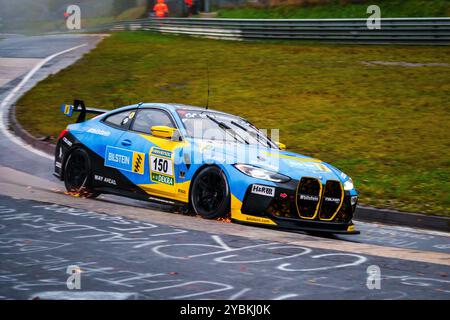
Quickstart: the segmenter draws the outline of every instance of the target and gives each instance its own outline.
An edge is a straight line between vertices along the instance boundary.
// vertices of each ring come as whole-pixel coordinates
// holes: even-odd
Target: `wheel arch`
[[[204,164],[197,168],[192,177],[191,180],[188,193],[188,200],[189,210],[193,210],[191,198],[191,195],[193,187],[195,180],[200,172],[204,169],[210,167],[216,167],[222,171],[224,173],[228,187],[230,196],[231,198],[231,190],[230,177],[228,173],[225,169],[223,165],[220,165],[216,163],[206,163],[208,164]]]
[[[82,144],[78,142],[76,144],[75,142],[63,156],[63,158],[61,162],[61,169],[62,167],[60,178],[61,181],[64,181],[65,169],[66,164],[69,157],[75,150],[79,149],[83,149],[89,156],[89,150]],[[92,169],[92,163],[90,163],[90,169]],[[89,160],[90,161],[91,161],[90,157]]]
[[[215,163],[210,163],[208,164],[204,164],[198,167],[192,176],[188,194],[189,194],[189,200],[191,194],[192,186],[199,173],[204,169],[208,167],[216,167],[223,171],[227,179],[227,183],[228,183],[230,189],[231,189],[229,184],[230,178],[229,174],[227,172],[224,168],[224,167],[219,165]]]

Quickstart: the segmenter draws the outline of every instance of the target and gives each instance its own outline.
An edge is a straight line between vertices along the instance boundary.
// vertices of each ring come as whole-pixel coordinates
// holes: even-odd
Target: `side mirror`
[[[177,129],[166,126],[152,126],[151,129],[151,134],[156,137],[162,138],[171,139]]]
[[[286,150],[286,145],[280,142],[276,142],[276,145],[282,150]]]

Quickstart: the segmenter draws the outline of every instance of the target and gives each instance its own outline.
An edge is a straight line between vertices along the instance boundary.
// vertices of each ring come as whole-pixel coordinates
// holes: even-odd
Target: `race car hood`
[[[302,155],[297,153],[252,145],[247,145],[238,143],[210,141],[195,141],[200,152],[205,162],[215,162],[231,164],[240,163],[249,164],[286,175],[293,179],[299,179],[302,177],[313,177],[323,181],[330,180],[338,180],[342,182],[348,181],[349,177],[339,170],[331,165],[320,160]]]

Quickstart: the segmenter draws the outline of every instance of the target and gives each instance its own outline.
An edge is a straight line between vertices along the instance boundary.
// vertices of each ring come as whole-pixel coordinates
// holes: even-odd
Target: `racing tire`
[[[91,164],[88,153],[83,149],[77,148],[70,153],[65,163],[64,170],[64,182],[66,189],[70,193],[75,193],[83,197],[89,198],[93,198],[98,197],[101,193],[93,191],[91,187],[92,183]]]
[[[190,195],[190,203],[195,213],[206,219],[214,219],[226,216],[230,211],[230,195],[229,186],[225,175],[222,170],[214,166],[210,166],[201,170],[196,177],[193,183]]]

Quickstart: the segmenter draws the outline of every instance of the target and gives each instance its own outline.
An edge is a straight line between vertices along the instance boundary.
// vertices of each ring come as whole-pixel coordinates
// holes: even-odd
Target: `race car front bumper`
[[[280,183],[273,186],[267,186],[269,191],[264,194],[265,189],[259,183],[255,189],[255,184],[249,185],[242,202],[234,197],[232,199],[232,221],[243,223],[257,224],[285,229],[346,234],[358,234],[352,221],[357,206],[355,192],[345,191],[339,181],[328,181],[324,184],[314,178],[303,178],[299,180],[292,180],[287,183]]]

